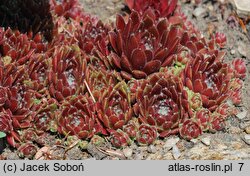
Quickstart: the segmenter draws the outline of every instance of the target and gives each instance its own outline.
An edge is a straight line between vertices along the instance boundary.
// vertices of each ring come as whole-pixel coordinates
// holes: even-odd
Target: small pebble
[[[243,137],[247,140],[250,140],[250,135],[248,134]]]
[[[193,15],[196,17],[198,17],[202,15],[206,12],[206,9],[202,8],[203,7],[199,7],[197,8],[193,11]]]
[[[123,152],[125,156],[125,157],[130,158],[131,157],[133,152],[132,149],[128,148],[124,148],[123,151]]]
[[[237,52],[233,49],[230,51],[231,55],[233,55]]]
[[[244,119],[247,115],[247,110],[243,110],[243,111],[237,114],[236,116],[240,119]]]
[[[250,134],[246,134],[243,138],[243,139],[245,142],[246,143],[249,145],[250,145]]]
[[[207,137],[201,139],[202,143],[206,145],[206,146],[210,146],[211,142],[211,138]]]
[[[166,141],[163,147],[164,149],[168,151],[169,150],[175,145],[176,145],[176,143],[181,139],[178,137],[176,138],[171,138]]]
[[[139,153],[135,155],[134,160],[142,160],[143,158],[143,154],[141,153]]]
[[[157,151],[156,147],[153,145],[149,145],[147,151],[150,153],[156,153]]]
[[[250,134],[250,125],[245,128],[245,132],[248,134]]]
[[[247,47],[242,43],[240,43],[238,47],[238,50],[241,55],[245,57],[247,56]]]
[[[191,139],[190,141],[194,143],[195,144],[199,143],[198,142],[198,139]]]
[[[172,152],[174,159],[178,160],[177,159],[181,156],[181,154],[177,146],[175,145],[174,144],[172,151]]]

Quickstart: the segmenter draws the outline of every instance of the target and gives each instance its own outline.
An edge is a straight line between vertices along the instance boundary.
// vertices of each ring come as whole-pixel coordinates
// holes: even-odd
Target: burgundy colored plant
[[[96,108],[94,103],[92,99],[88,98],[87,96],[79,95],[77,96],[68,97],[68,100],[63,103],[60,107],[60,114],[58,114],[58,122],[57,120],[58,127],[58,131],[60,134],[67,135],[75,135],[81,139],[87,139],[92,137],[95,133],[99,132],[100,127],[97,122],[96,112]]]
[[[245,61],[241,58],[238,58],[234,59],[232,63],[235,73],[235,77],[238,78],[244,79],[246,76],[246,70],[247,70]]]
[[[215,42],[220,48],[224,48],[226,44],[226,35],[224,33],[216,32],[215,37]]]
[[[79,22],[83,22],[83,23],[89,20],[94,21],[96,20],[96,17],[93,17],[88,14],[87,14],[84,12],[82,7],[78,0],[64,0],[60,1],[54,0],[50,0],[50,5],[51,11],[55,13],[55,14],[59,16],[63,16],[67,19],[71,18],[76,21]]]
[[[230,83],[232,76],[229,66],[221,61],[217,60],[219,56],[212,55],[212,56],[208,55],[207,54],[205,58],[205,54],[197,54],[196,58],[189,62],[182,73],[182,78],[186,87],[196,93],[199,93],[201,97],[203,106],[211,111],[213,111],[221,104],[230,96]]]
[[[43,132],[50,131],[55,132],[57,129],[56,118],[55,116],[57,115],[56,110],[57,110],[59,105],[57,101],[55,99],[51,98],[52,99],[40,99],[42,100],[36,99],[35,102],[36,106],[37,104],[36,110],[34,116],[34,122],[33,122],[35,130],[38,134],[45,133]]]
[[[142,84],[140,88],[138,89],[136,98],[137,102],[134,107],[135,113],[139,116],[139,120],[143,123],[145,123],[156,127],[162,138],[169,135],[178,133],[178,126],[180,122],[184,116],[184,106],[187,106],[187,100],[182,94],[186,93],[181,82],[178,78],[162,73],[155,73],[147,78]]]
[[[138,143],[141,145],[149,145],[153,143],[157,138],[158,137],[157,134],[157,129],[153,126],[146,124],[141,124],[137,133],[137,134],[136,138]]]
[[[177,5],[178,0],[127,0],[125,1],[128,6],[130,10],[134,10],[138,12],[142,13],[151,8],[152,9],[155,11],[158,17],[169,17],[173,14],[175,9]]]
[[[127,133],[126,133],[120,129],[116,130],[115,132],[115,130],[111,130],[110,139],[111,142],[113,146],[119,148],[124,147],[130,145],[131,141]]]
[[[128,135],[131,139],[135,139],[136,137],[137,132],[139,127],[139,124],[137,120],[133,119],[131,119],[128,124],[123,126],[123,131],[128,134]]]
[[[7,135],[7,140],[9,144],[13,147],[17,147],[21,141],[19,134],[14,130],[13,125],[13,119],[12,121],[13,116],[10,110],[1,110],[0,115],[0,131],[3,132]]]
[[[192,119],[188,119],[186,120],[182,123],[180,125],[180,136],[188,140],[190,140],[194,138],[196,138],[200,135],[202,134],[202,130],[199,124],[193,120]]]
[[[107,129],[113,129],[115,130],[121,128],[128,123],[128,122],[132,117],[133,111],[130,102],[130,96],[127,89],[128,89],[126,83],[124,82],[120,82],[114,86],[110,85],[102,95],[100,91],[100,94],[99,99],[97,105],[98,118],[99,118]]]
[[[25,157],[30,159],[34,158],[33,157],[37,152],[38,151],[38,147],[32,143],[30,142],[26,142],[28,143],[23,143],[20,147],[19,146],[17,150],[18,150],[20,158],[21,157]]]
[[[94,96],[95,100],[98,100],[103,93],[106,92],[108,87],[113,86],[118,82],[116,78],[114,73],[106,71],[103,69],[96,70],[96,69],[92,67],[88,67],[86,71],[86,81],[88,85],[93,96]]]
[[[47,75],[48,81],[49,93],[50,91],[51,96],[58,100],[59,102],[65,99],[66,97],[79,94],[84,93],[85,87],[84,82],[84,78],[86,66],[86,64],[83,57],[84,57],[78,47],[70,46],[58,46],[55,50],[50,61],[49,70]]]
[[[121,72],[121,75],[124,79],[129,80],[132,78],[140,79],[145,78],[149,75],[155,72],[158,72],[161,67],[165,67],[171,65],[175,56],[174,54],[179,51],[179,47],[180,39],[182,35],[182,29],[176,26],[171,26],[166,19],[155,20],[155,14],[149,14],[145,13],[141,17],[138,12],[133,11],[130,15],[127,24],[123,17],[117,14],[116,25],[116,30],[109,32],[109,40],[112,52],[109,56],[111,62],[117,70]]]

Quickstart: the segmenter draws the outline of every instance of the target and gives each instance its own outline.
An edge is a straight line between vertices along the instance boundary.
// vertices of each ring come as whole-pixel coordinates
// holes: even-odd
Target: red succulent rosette
[[[80,51],[78,47],[70,46],[58,46],[58,48],[55,48],[54,52],[51,59],[51,64],[49,65],[48,78],[48,86],[49,92],[53,98],[57,99],[59,102],[70,96],[79,94],[84,92],[85,88],[84,81],[84,77],[86,68],[86,64],[83,58],[84,57]]]
[[[202,130],[200,125],[198,123],[191,119],[189,119],[185,120],[182,124],[181,122],[179,131],[180,132],[180,136],[188,140],[190,140],[194,138],[196,138],[200,135],[202,134]]]
[[[210,132],[214,132],[223,130],[225,127],[225,117],[222,115],[216,112],[214,112],[211,116],[209,130]]]
[[[53,98],[49,99],[45,99],[45,98],[40,100],[36,98],[35,102],[37,105],[36,110],[34,115],[34,119],[33,123],[35,131],[40,134],[40,133],[44,133],[46,131],[50,131],[54,132],[57,131],[56,118],[57,112],[56,112],[59,106],[58,102],[54,99]]]
[[[80,0],[61,0],[63,1],[50,0],[50,7],[53,13],[57,14],[56,15],[65,17],[67,19],[71,18],[76,21],[80,22],[84,22],[83,23],[90,20],[93,22],[97,19],[96,18],[89,15],[84,12],[82,7],[79,1]]]
[[[196,112],[195,117],[195,119],[198,125],[201,127],[202,131],[206,131],[209,130],[209,126],[211,118],[211,113],[208,109],[204,108],[200,109],[200,110]]]
[[[32,143],[30,142],[28,142],[23,144],[17,149],[18,151],[18,153],[20,157],[25,157],[31,159],[32,159],[35,154],[37,153],[38,149],[38,147]]]
[[[17,63],[12,61],[11,57],[7,56],[5,57],[1,57],[0,64],[0,86],[8,88],[6,87],[18,86],[23,83],[24,80],[28,78],[27,77],[25,74],[26,67],[22,65],[23,66],[18,66]]]
[[[111,142],[113,146],[119,148],[124,147],[130,145],[131,141],[127,133],[126,133],[120,129],[116,130],[115,132],[115,130],[111,130],[110,139]]]
[[[20,144],[17,143],[21,142],[21,140],[19,134],[14,130],[13,123],[13,116],[10,110],[2,110],[0,113],[0,131],[6,133],[7,137],[7,141],[12,147],[16,147]]]
[[[30,68],[26,71],[28,72],[28,76],[24,82],[28,88],[29,87],[31,89],[40,93],[45,93],[45,88],[47,85],[47,77],[46,73],[49,67],[48,64],[48,55],[46,54],[34,54],[30,59],[28,64],[28,68]]]
[[[30,58],[34,53],[38,53],[45,52],[47,48],[47,44],[41,40],[43,40],[43,37],[39,33],[35,35],[33,39],[32,37],[34,36],[30,35],[20,33],[18,30],[12,30],[9,28],[5,31],[4,31],[2,35],[4,36],[0,43],[1,50],[1,54],[6,57],[7,56],[11,57],[11,62],[15,62],[19,65],[22,65],[27,63]]]
[[[138,12],[133,11],[130,15],[127,24],[121,15],[117,15],[116,23],[116,27],[114,31],[109,32],[109,40],[112,51],[109,57],[112,64],[117,70],[121,72],[122,77],[127,80],[134,78],[138,79],[145,78],[149,75],[155,72],[158,72],[161,67],[165,67],[171,65],[175,56],[174,54],[180,49],[179,45],[182,34],[182,29],[176,26],[170,26],[170,25],[167,19],[156,20],[155,14],[146,12],[141,17]]]
[[[104,25],[102,21],[99,20],[97,23],[94,23],[90,21],[88,21],[84,27],[79,28],[76,32],[76,38],[79,42],[79,47],[83,50],[88,54],[92,54],[92,50],[94,49],[98,49],[101,53],[106,54],[107,54],[107,46],[106,39],[110,30],[110,27],[106,25]]]
[[[131,139],[135,139],[136,137],[137,132],[139,127],[139,125],[138,121],[137,121],[134,119],[133,119],[129,121],[128,124],[123,126],[123,131],[128,134],[128,135]]]
[[[200,53],[196,55],[196,58],[189,62],[182,73],[182,78],[184,82],[184,85],[194,92],[200,94],[202,101],[202,105],[209,110],[213,111],[221,104],[227,100],[230,95],[230,84],[232,77],[231,73],[230,68],[227,64],[220,61],[220,56],[210,55],[202,54]]]
[[[85,139],[90,138],[96,133],[100,131],[97,131],[98,128],[95,105],[92,99],[91,99],[86,96],[79,95],[77,96],[69,97],[67,101],[63,102],[61,106],[60,107],[60,112],[57,123],[59,133],[65,135],[69,134],[71,135],[75,135],[81,139]]]
[[[215,37],[215,42],[220,48],[224,48],[226,44],[227,39],[226,41],[226,35],[225,34],[220,32],[216,32]]]
[[[98,100],[102,94],[106,91],[107,91],[107,88],[111,86],[115,86],[115,85],[118,81],[115,74],[112,72],[107,71],[103,69],[96,70],[96,69],[92,67],[88,67],[86,71],[86,76],[85,74],[86,81],[89,87],[89,88],[95,99],[96,100]]]
[[[100,96],[97,105],[97,109],[98,117],[105,127],[109,129],[113,129],[115,130],[121,128],[128,123],[128,122],[132,117],[133,112],[130,101],[130,96],[128,90],[127,84],[124,82],[120,82],[113,86],[109,86],[106,91],[102,94]]]
[[[137,142],[141,145],[149,145],[151,144],[156,140],[158,136],[157,135],[157,129],[153,126],[146,124],[141,124],[137,133],[136,138]]]
[[[135,114],[139,116],[139,120],[142,122],[156,127],[159,132],[161,137],[164,137],[169,135],[178,133],[178,125],[180,121],[183,117],[184,111],[183,106],[187,106],[188,102],[183,95],[184,95],[185,90],[183,90],[183,86],[180,80],[176,77],[171,76],[164,73],[155,73],[147,78],[142,84],[138,90],[136,98],[137,102],[134,107]]]
[[[247,69],[245,61],[241,58],[238,58],[234,59],[232,63],[234,70],[235,77],[238,78],[244,79],[246,77],[246,73]]]
[[[239,105],[241,103],[242,99],[242,90],[241,90],[243,86],[243,81],[239,78],[235,78],[231,80],[230,85],[230,98],[229,98],[234,105]]]
[[[154,10],[156,12],[158,17],[169,17],[173,14],[178,2],[177,0],[127,0],[125,1],[130,10],[134,10],[138,12],[142,13],[150,9]]]

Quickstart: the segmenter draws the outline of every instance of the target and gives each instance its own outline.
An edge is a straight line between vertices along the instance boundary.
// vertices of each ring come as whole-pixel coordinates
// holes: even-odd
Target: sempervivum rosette
[[[52,56],[50,65],[49,66],[48,77],[49,91],[52,97],[53,97],[59,101],[63,101],[66,97],[71,96],[77,94],[83,93],[85,89],[84,82],[85,63],[83,57],[84,57],[81,52],[77,46],[58,46],[58,48],[55,48],[54,52]]]
[[[47,43],[43,41],[43,37],[39,33],[34,36],[34,38],[30,35],[20,33],[18,30],[14,31],[9,28],[8,29],[1,31],[0,32],[1,37],[0,38],[3,38],[0,40],[1,54],[4,56],[8,56],[10,57],[10,61],[12,62],[16,61],[19,65],[25,64],[30,58],[34,53],[39,53],[44,52],[47,48]]]
[[[114,86],[117,82],[118,81],[116,78],[115,74],[111,72],[109,72],[103,69],[96,70],[96,69],[90,66],[89,66],[86,71],[86,76],[85,74],[86,81],[89,87],[89,88],[95,99],[96,100],[98,100],[104,91],[105,92],[107,89],[107,87],[112,86]]]
[[[79,95],[77,96],[68,97],[67,101],[64,101],[61,106],[60,112],[57,123],[58,127],[58,131],[60,134],[67,135],[67,134],[74,135],[82,139],[87,139],[92,137],[95,133],[99,132],[100,127],[97,123],[96,114],[96,108],[94,103],[93,100],[86,96]]]
[[[98,21],[96,24],[90,21],[88,21],[84,27],[79,28],[76,32],[76,38],[79,42],[79,47],[83,50],[88,54],[90,54],[94,48],[98,48],[101,52],[102,51],[106,50],[106,46],[107,44],[105,42],[109,32],[110,28],[109,26],[103,24],[102,21]]]
[[[29,69],[27,70],[28,75],[26,79],[24,82],[26,86],[35,91],[38,93],[42,93],[46,92],[47,77],[46,73],[49,67],[48,64],[48,56],[45,54],[35,54],[33,55],[32,55],[27,65]]]
[[[13,116],[11,111],[9,110],[1,110],[0,115],[0,131],[6,133],[7,137],[7,140],[9,144],[13,147],[17,147],[21,141],[19,134],[14,130],[13,125]]]
[[[33,123],[35,131],[39,134],[49,131],[55,132],[57,130],[56,117],[54,116],[58,115],[56,113],[57,108],[58,110],[58,102],[54,99],[52,98],[48,99],[42,98],[44,99],[37,99],[34,101],[36,105],[36,107],[34,115],[34,119]]]
[[[18,155],[23,158],[25,157],[31,159],[32,159],[35,154],[37,153],[38,149],[38,147],[32,143],[30,142],[26,142],[28,143],[24,143],[17,149],[18,151]]]
[[[146,12],[141,17],[138,12],[133,11],[130,15],[127,24],[122,16],[118,15],[116,21],[116,30],[109,32],[109,40],[112,51],[109,57],[111,62],[118,71],[121,71],[121,74],[124,79],[129,80],[133,77],[137,79],[145,78],[149,75],[155,72],[159,72],[160,67],[163,67],[171,65],[174,58],[174,54],[179,51],[179,47],[180,39],[183,33],[181,29],[177,26],[170,26],[169,22],[165,18],[158,20],[156,20],[155,14]]]
[[[97,104],[98,119],[99,118],[106,128],[115,130],[121,128],[128,123],[128,122],[132,117],[133,110],[132,109],[130,101],[130,96],[128,90],[127,84],[124,82],[120,82],[113,86],[109,86],[106,91],[102,94],[101,93]]]
[[[152,9],[155,11],[159,18],[160,17],[170,17],[173,13],[175,9],[177,4],[177,0],[126,0],[126,3],[130,9],[130,10],[134,10],[137,11],[141,13],[151,8]]]
[[[115,130],[117,131],[113,130],[111,130],[110,133],[111,133],[110,138],[110,140],[113,146],[118,148],[123,147],[130,145],[131,141],[127,133],[126,133],[120,129]]]
[[[85,23],[83,22],[90,20],[94,21],[97,19],[89,15],[84,12],[82,7],[79,1],[80,0],[64,0],[60,1],[54,0],[50,0],[50,4],[52,12],[59,16],[62,16],[67,19],[72,18],[74,21],[81,22]]]
[[[136,137],[137,142],[141,145],[149,145],[153,143],[157,138],[158,137],[157,133],[157,129],[153,126],[146,124],[141,124],[138,130]]]
[[[179,123],[182,119],[184,114],[184,108],[180,105],[187,106],[187,99],[183,96],[185,91],[181,82],[177,77],[174,77],[165,73],[155,73],[147,78],[142,84],[140,88],[138,89],[136,98],[137,102],[134,107],[134,112],[138,115],[141,122],[151,125],[156,127],[159,132],[161,137],[164,137],[169,135],[178,133],[178,127]]]
[[[202,130],[200,125],[198,123],[191,119],[188,119],[186,120],[182,123],[180,125],[180,131],[179,129],[180,136],[188,140],[190,140],[194,138],[196,138],[200,135],[202,134]]]
[[[13,114],[12,118],[13,124],[14,129],[24,129],[32,126],[33,118],[33,113],[34,115],[33,108],[35,107],[34,104],[34,99],[36,99],[37,98],[36,93],[29,89],[27,89],[23,86],[14,86],[8,89],[8,98],[4,106],[5,109],[9,109],[12,113]]]
[[[131,139],[135,139],[136,137],[137,132],[139,127],[139,123],[137,118],[134,118],[132,119],[128,122],[129,123],[123,126],[123,131],[128,134],[128,135]]]
[[[234,59],[232,63],[234,70],[235,74],[234,72],[236,78],[239,78],[244,79],[246,76],[246,70],[247,70],[245,61],[241,58],[238,58]]]
[[[232,79],[232,74],[228,65],[219,60],[218,61],[218,56],[212,55],[212,56],[207,53],[202,54],[198,53],[195,59],[191,60],[186,66],[184,70],[181,75],[185,85],[188,89],[193,91],[195,93],[199,93],[201,97],[203,106],[211,111],[213,111],[221,104],[230,96],[230,90],[229,92],[231,77]]]

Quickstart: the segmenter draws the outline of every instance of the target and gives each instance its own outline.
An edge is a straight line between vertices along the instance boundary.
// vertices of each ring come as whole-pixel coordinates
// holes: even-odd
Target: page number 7
[[[245,163],[238,163],[240,166],[239,171],[241,171],[244,164]]]

